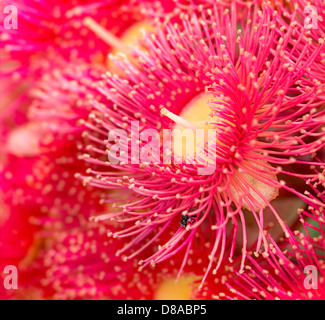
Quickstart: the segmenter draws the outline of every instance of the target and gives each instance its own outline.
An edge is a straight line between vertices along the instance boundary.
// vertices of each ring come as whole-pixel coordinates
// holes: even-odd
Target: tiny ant
[[[180,221],[180,225],[185,228],[186,228],[189,223],[191,225],[196,222],[196,219],[194,219],[198,216],[196,215],[191,216],[187,215],[182,215],[182,219]]]

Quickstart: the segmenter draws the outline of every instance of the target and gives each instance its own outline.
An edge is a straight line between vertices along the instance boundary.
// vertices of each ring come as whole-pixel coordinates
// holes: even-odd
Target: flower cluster
[[[325,163],[324,155],[325,137],[325,47],[325,2],[316,0],[313,7],[317,12],[317,29],[311,29],[305,24],[307,1],[213,1],[209,0],[175,1],[51,1],[5,0],[2,4],[17,7],[19,21],[18,30],[0,26],[0,54],[4,55],[0,73],[4,83],[0,94],[6,97],[0,109],[0,146],[4,151],[0,157],[0,272],[8,265],[17,265],[19,273],[19,290],[0,290],[0,298],[67,299],[170,299],[324,299]],[[188,142],[194,140],[196,146],[189,150]]]

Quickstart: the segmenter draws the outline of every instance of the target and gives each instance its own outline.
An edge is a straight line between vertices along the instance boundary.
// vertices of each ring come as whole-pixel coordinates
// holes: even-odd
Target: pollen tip
[[[162,108],[160,112],[162,115],[167,115],[168,114],[168,110],[166,108]]]
[[[86,26],[90,26],[88,25],[92,24],[92,20],[93,22],[92,18],[88,17],[85,17],[83,20],[83,24]]]

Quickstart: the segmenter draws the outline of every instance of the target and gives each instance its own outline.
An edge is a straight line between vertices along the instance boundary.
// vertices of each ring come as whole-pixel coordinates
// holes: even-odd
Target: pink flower
[[[236,16],[236,4],[232,3],[230,11],[216,7],[200,10],[199,15],[181,13],[182,24],[169,24],[154,37],[148,37],[146,43],[148,54],[137,50],[139,68],[127,62],[116,62],[123,69],[128,71],[126,80],[107,74],[98,84],[104,102],[93,101],[94,110],[88,123],[86,154],[83,159],[94,166],[81,177],[86,184],[106,190],[121,189],[132,193],[126,202],[117,200],[120,211],[97,216],[96,220],[113,220],[128,225],[111,234],[117,238],[133,237],[129,244],[120,252],[126,255],[130,248],[141,254],[144,239],[152,238],[152,242],[170,227],[175,233],[155,254],[144,259],[143,266],[163,261],[175,255],[184,247],[188,253],[197,234],[202,234],[202,226],[208,224],[212,230],[205,240],[210,243],[210,260],[206,272],[206,277],[212,270],[217,271],[225,254],[225,242],[232,241],[232,248],[225,258],[233,258],[238,227],[242,226],[243,232],[241,270],[243,270],[247,251],[246,219],[249,214],[254,217],[259,230],[255,252],[264,247],[268,251],[268,241],[263,224],[265,207],[269,208],[285,234],[289,236],[284,222],[274,208],[271,201],[284,191],[302,199],[307,205],[325,205],[295,189],[294,183],[318,176],[307,168],[311,165],[319,166],[324,164],[312,158],[324,145],[324,112],[320,98],[325,86],[310,72],[310,67],[323,49],[323,40],[311,46],[306,32],[293,27],[288,28],[281,27],[279,14],[265,3],[262,10],[256,5],[246,9],[246,23]],[[115,128],[127,130],[128,138],[132,141],[131,121],[140,121],[140,134],[146,129],[174,128],[175,124],[168,117],[183,124],[187,123],[173,115],[183,115],[191,100],[204,92],[211,93],[210,116],[207,120],[216,130],[216,171],[208,176],[197,175],[197,168],[201,165],[176,164],[148,163],[132,164],[132,157],[128,153],[120,164],[112,164],[107,161],[108,150],[115,143],[107,141],[108,133]],[[148,151],[148,146],[140,141],[140,150]],[[299,172],[295,170],[295,165],[302,165],[306,170]],[[152,152],[158,159],[164,150],[157,152],[153,147]],[[109,191],[102,202],[111,201]],[[193,221],[191,225],[184,222],[185,218]],[[180,227],[180,220],[185,224],[186,228]]]

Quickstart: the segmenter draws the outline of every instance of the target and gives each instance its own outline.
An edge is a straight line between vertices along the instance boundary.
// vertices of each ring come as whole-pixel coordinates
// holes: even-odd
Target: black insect
[[[180,221],[180,225],[184,228],[186,228],[189,223],[191,225],[196,222],[196,219],[194,219],[198,216],[196,215],[191,215],[193,216],[186,215],[182,215],[182,219]]]

